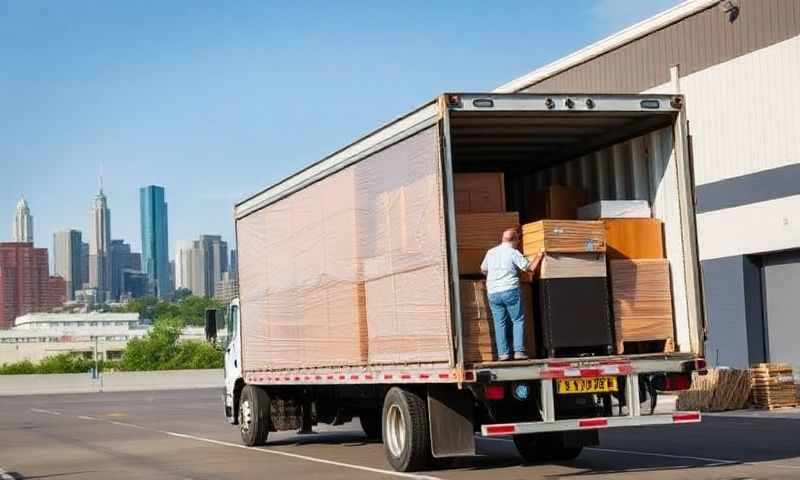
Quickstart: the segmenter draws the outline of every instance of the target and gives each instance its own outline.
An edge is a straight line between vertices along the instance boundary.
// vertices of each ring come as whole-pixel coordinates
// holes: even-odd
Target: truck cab
[[[243,386],[242,370],[240,326],[240,306],[239,299],[235,297],[227,307],[226,324],[227,336],[224,361],[224,374],[225,384],[223,396],[226,418],[230,424],[238,424],[238,396]]]

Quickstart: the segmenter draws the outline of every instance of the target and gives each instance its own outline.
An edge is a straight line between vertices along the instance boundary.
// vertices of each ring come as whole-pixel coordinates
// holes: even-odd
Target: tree
[[[222,352],[214,346],[206,342],[194,341],[180,341],[180,335],[184,323],[181,317],[173,316],[171,317],[161,317],[157,320],[149,333],[142,338],[130,340],[123,354],[120,366],[122,370],[132,371],[145,370],[190,369],[203,368],[221,368],[224,362]]]
[[[185,298],[191,295],[192,295],[192,291],[190,289],[186,288],[177,288],[174,293],[174,298],[176,302],[179,302]]]
[[[222,304],[216,299],[196,296],[192,295],[185,298],[178,304],[180,317],[184,321],[186,325],[198,326],[202,326],[206,323],[204,319],[206,309],[210,308],[215,309],[222,308]]]
[[[177,343],[183,324],[178,317],[162,317],[157,320],[149,333],[143,337],[129,340],[122,356],[120,367],[124,370],[134,371],[139,370],[158,370],[165,369],[166,363],[176,355]]]

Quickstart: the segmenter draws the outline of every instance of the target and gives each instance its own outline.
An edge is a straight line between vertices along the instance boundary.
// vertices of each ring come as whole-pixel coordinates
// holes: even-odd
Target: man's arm
[[[480,267],[483,274],[486,275],[488,272],[488,261],[487,263],[488,255],[488,251],[485,255]]]

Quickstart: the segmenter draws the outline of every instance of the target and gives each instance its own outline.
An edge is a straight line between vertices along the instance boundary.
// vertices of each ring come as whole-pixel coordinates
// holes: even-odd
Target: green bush
[[[93,359],[88,359],[81,355],[68,352],[45,358],[36,363],[26,360],[14,363],[0,365],[0,375],[27,374],[46,374],[69,373],[86,373],[96,365]],[[117,363],[108,361],[98,361],[97,365],[99,370],[114,368]]]
[[[156,321],[151,331],[142,338],[130,340],[123,353],[120,369],[128,371],[221,368],[224,362],[222,351],[210,344],[200,341],[179,341],[181,330],[184,324],[180,317],[163,317]]]

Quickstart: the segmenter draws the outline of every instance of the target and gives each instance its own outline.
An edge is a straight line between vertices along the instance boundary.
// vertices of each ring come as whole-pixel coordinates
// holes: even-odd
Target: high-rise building
[[[110,245],[110,281],[111,287],[110,289],[111,299],[116,300],[120,298],[121,291],[122,273],[123,269],[140,270],[139,259],[138,254],[132,253],[130,246],[121,239],[113,239]]]
[[[89,277],[89,244],[85,242],[81,242],[81,278],[80,285],[75,290],[81,290],[88,287]]]
[[[111,238],[110,231],[110,212],[108,208],[106,198],[101,188],[98,194],[94,199],[89,212],[89,286],[98,290],[98,302],[105,301],[109,296],[111,288],[111,279],[110,242]]]
[[[146,296],[148,292],[147,288],[148,284],[148,279],[146,273],[132,269],[123,269],[121,272],[120,299],[127,299],[140,298]]]
[[[68,300],[75,300],[75,291],[83,289],[82,268],[82,235],[79,230],[69,229],[57,231],[54,235],[53,249],[54,263],[54,271],[55,275],[62,277],[65,281],[66,286],[65,293]]]
[[[189,290],[195,295],[202,296],[206,296],[205,271],[205,265],[204,252],[198,241],[178,241],[176,246],[175,267],[175,280],[176,288],[184,288]]]
[[[216,283],[222,279],[222,274],[228,271],[228,255],[227,242],[223,241],[219,235],[201,235],[199,238],[199,244],[203,250],[204,264],[203,268],[204,272],[205,296],[214,297]]]
[[[142,271],[141,262],[141,253],[137,252],[132,252],[131,255],[131,268],[134,270]]]
[[[62,305],[66,298],[66,284],[63,278],[49,275],[49,262],[47,249],[33,247],[32,243],[8,242],[0,244],[0,329],[6,329],[12,327],[15,318],[27,313],[47,311]]]
[[[228,268],[228,272],[235,278],[237,273],[238,267],[238,258],[236,249],[230,249],[230,259]]]
[[[224,305],[228,305],[232,300],[238,296],[238,280],[229,271],[222,274],[222,279],[218,281],[215,287],[215,299]]]
[[[33,243],[33,216],[31,215],[29,207],[25,198],[21,197],[17,204],[12,225],[12,242],[24,242]]]
[[[168,206],[165,200],[165,192],[163,187],[151,185],[140,189],[140,209],[142,252],[142,269],[148,276],[148,281],[153,285],[153,293],[158,297],[171,297],[169,270],[168,233]]]

